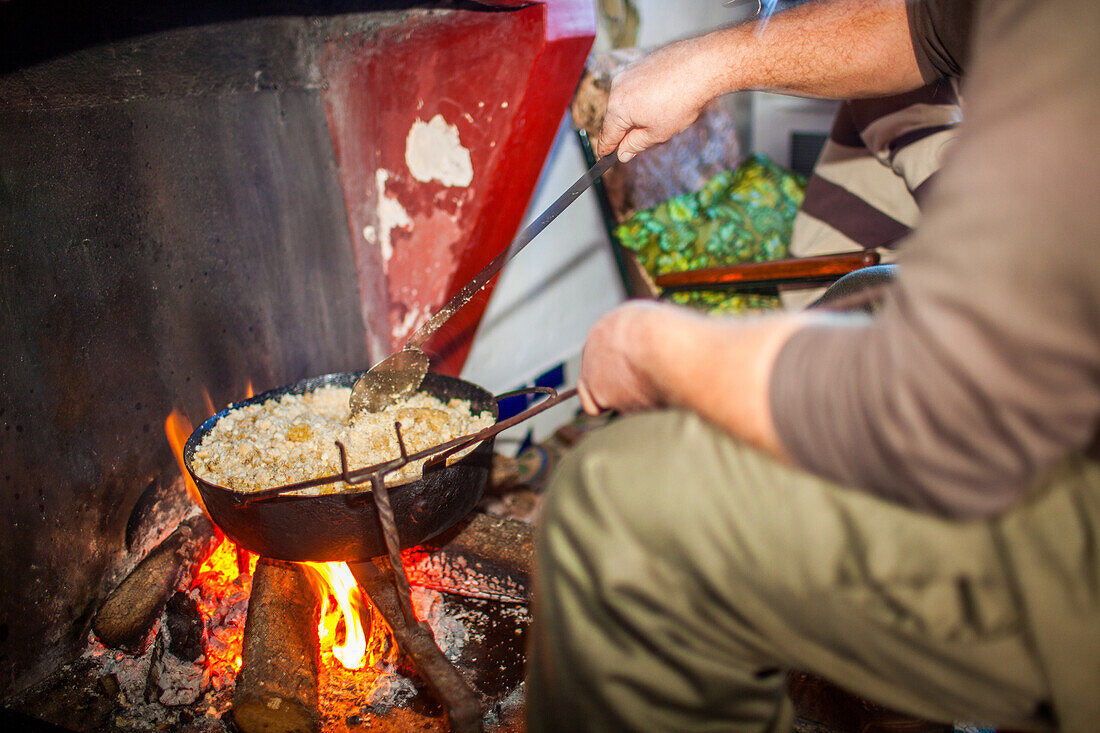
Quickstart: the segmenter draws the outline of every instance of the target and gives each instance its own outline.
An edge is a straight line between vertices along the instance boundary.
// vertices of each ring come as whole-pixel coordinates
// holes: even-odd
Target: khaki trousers
[[[559,466],[549,491],[539,531],[528,678],[529,727],[533,731],[712,731],[785,730],[792,720],[783,684],[788,668],[816,673],[869,700],[925,718],[944,721],[965,720],[1024,730],[1094,730],[1100,719],[1100,466],[1078,457],[1059,467],[1019,508],[993,521],[953,522],[911,511],[834,485],[764,457],[687,412],[661,411],[624,418],[585,438]]]

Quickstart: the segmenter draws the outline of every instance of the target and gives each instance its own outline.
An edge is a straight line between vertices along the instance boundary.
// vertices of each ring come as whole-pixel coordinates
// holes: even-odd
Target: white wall
[[[504,267],[484,316],[462,375],[496,393],[525,384],[542,372],[578,353],[590,326],[601,315],[623,300],[624,295],[593,190],[588,190]],[[585,163],[578,139],[569,125],[563,122],[525,217],[524,227],[546,208],[585,172]]]
[[[771,159],[784,166],[791,166],[791,133],[796,132],[810,132],[829,133],[839,102],[830,100],[802,98],[763,92],[751,92],[751,107],[752,151],[767,154]]]
[[[665,44],[673,40],[701,33],[743,19],[745,12],[742,7],[726,7],[722,0],[634,0],[639,11],[640,21],[638,45],[643,48]]]

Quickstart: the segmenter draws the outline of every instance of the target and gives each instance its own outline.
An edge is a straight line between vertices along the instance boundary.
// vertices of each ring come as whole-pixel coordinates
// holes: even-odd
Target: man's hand
[[[612,83],[606,114],[595,149],[601,157],[617,150],[623,163],[649,147],[665,141],[694,122],[707,103],[724,93],[761,88],[803,96],[843,99],[887,95],[916,89],[925,83],[920,74],[910,36],[905,0],[826,0],[802,4],[769,18],[766,25],[751,24],[729,27],[663,47],[626,68]]]
[[[707,103],[722,91],[716,84],[716,75],[705,67],[704,39],[696,38],[672,44],[655,51],[627,67],[613,80],[606,111],[596,149],[601,157],[617,150],[620,161],[627,162],[636,154],[654,145],[664,142],[693,123]]]
[[[659,407],[664,399],[657,386],[646,372],[644,356],[649,347],[648,340],[659,336],[660,328],[654,322],[661,307],[653,301],[631,301],[599,320],[590,331],[583,352],[578,391],[582,406],[587,413],[594,415],[608,408],[626,412]]]
[[[834,317],[827,314],[805,314],[736,319],[705,316],[681,307],[649,301],[632,301],[610,312],[593,326],[583,351],[578,390],[584,410],[592,415],[604,410],[631,412],[662,407],[691,409],[730,433],[780,458],[786,457],[771,420],[769,386],[772,367],[779,351],[792,334],[812,321]]]

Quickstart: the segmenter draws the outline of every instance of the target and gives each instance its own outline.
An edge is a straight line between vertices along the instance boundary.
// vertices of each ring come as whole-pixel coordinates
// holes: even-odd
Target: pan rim
[[[234,410],[290,394],[304,394],[323,386],[349,386],[369,370],[360,370],[349,372],[335,372],[302,379],[235,402],[211,416],[194,429],[184,445],[183,456],[184,467],[201,492],[208,489],[221,493],[236,503],[246,503],[253,494],[228,488],[197,476],[192,465],[194,453],[204,438],[219,420]],[[328,494],[312,494],[290,493],[251,501],[262,501],[266,503],[280,503],[331,497],[344,497],[353,502],[356,497],[371,496],[374,492],[367,481],[362,488],[351,488]],[[487,401],[483,409],[491,412],[495,421],[499,419],[498,405],[493,395],[479,385],[460,378],[435,372],[428,372],[424,381],[452,380],[482,392]],[[421,481],[423,477],[406,479],[393,483],[386,482],[387,489],[395,490]],[[478,442],[470,452],[449,466],[462,463],[473,456],[488,441],[484,440]]]

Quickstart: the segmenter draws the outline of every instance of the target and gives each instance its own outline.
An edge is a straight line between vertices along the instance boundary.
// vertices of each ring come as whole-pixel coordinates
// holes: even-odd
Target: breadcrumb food
[[[193,454],[192,466],[197,476],[218,486],[245,493],[341,473],[338,440],[346,447],[349,469],[361,468],[397,458],[400,454],[394,424],[400,421],[402,436],[409,454],[482,430],[495,422],[490,412],[473,415],[469,400],[453,399],[446,403],[427,393],[418,393],[382,411],[349,417],[350,387],[325,386],[304,394],[290,394],[230,411],[215,424]],[[422,474],[424,459],[407,465],[385,477],[388,486],[418,479]],[[297,491],[301,494],[328,494],[351,489],[362,490],[340,481]]]

